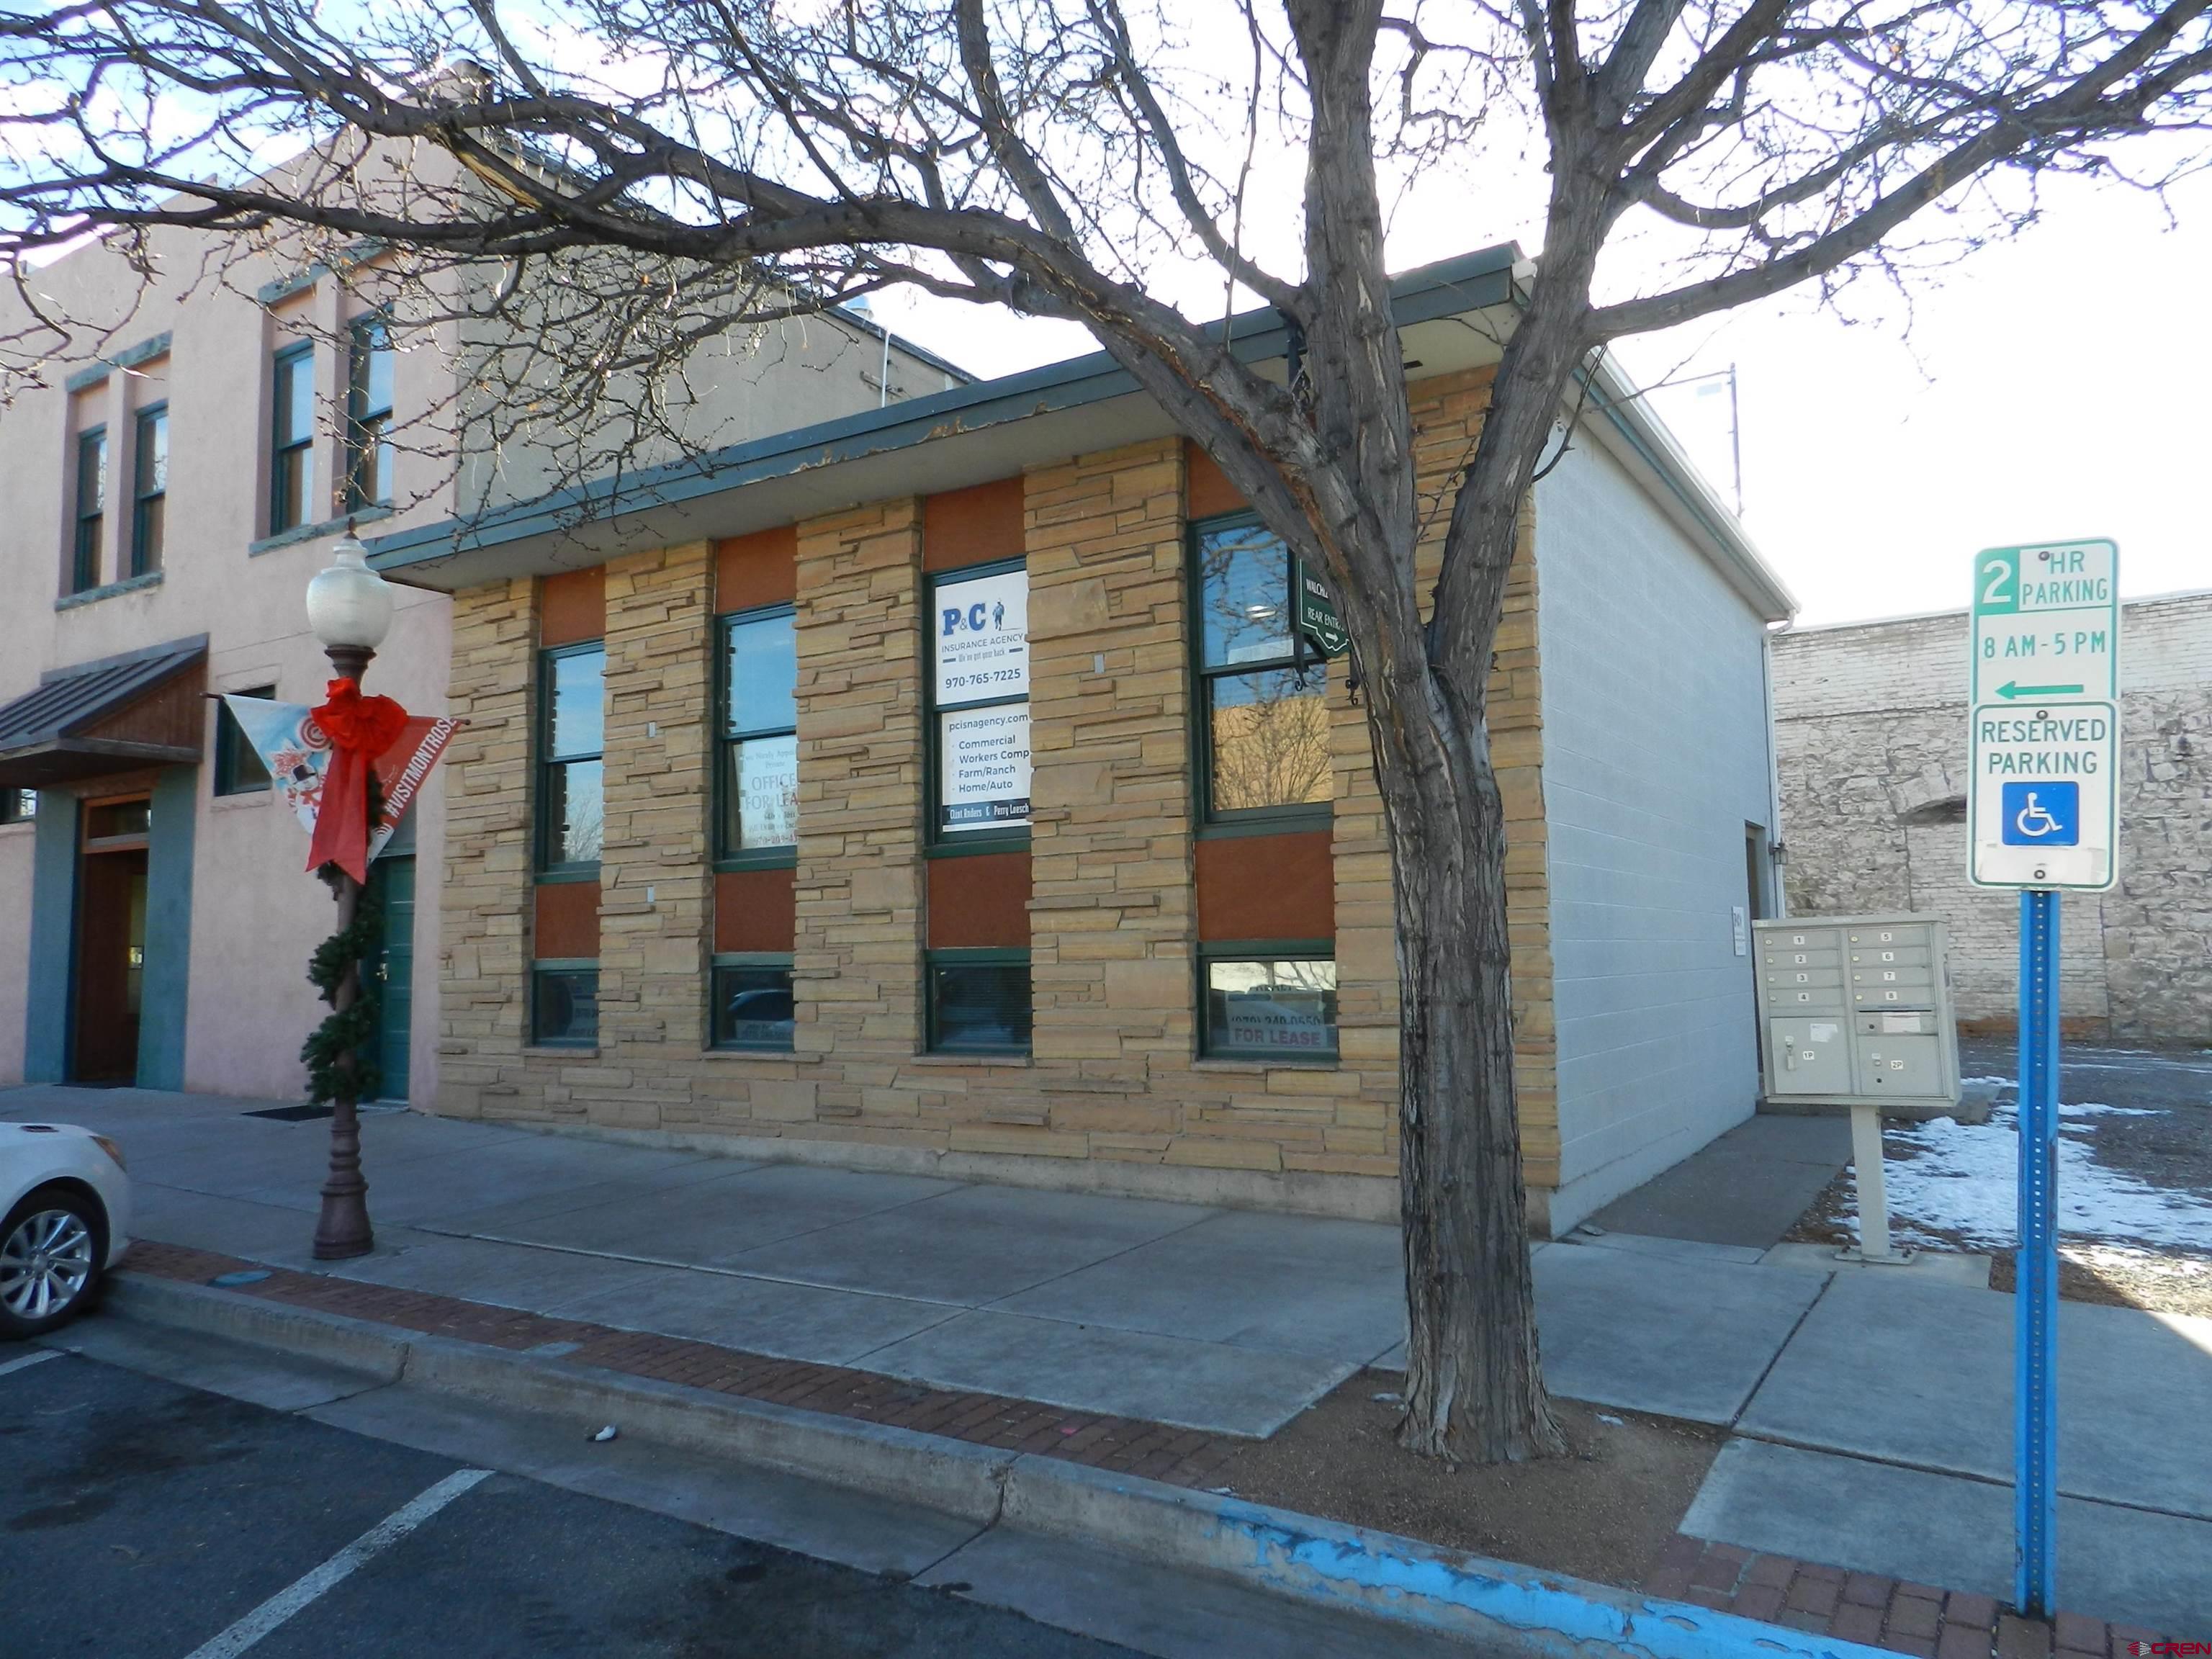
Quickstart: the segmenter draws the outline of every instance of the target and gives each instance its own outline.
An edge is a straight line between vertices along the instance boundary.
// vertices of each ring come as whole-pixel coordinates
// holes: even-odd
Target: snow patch
[[[2016,1105],[1997,1104],[1985,1125],[1963,1125],[1948,1117],[1888,1129],[1890,1145],[1908,1153],[1885,1158],[1884,1177],[1893,1236],[1902,1243],[1944,1245],[1955,1237],[1975,1249],[2007,1250],[2017,1244],[2018,1137]],[[2061,1106],[2057,1193],[2062,1241],[2212,1253],[2212,1200],[2191,1193],[2155,1187],[2098,1160],[2087,1121],[2107,1115],[2154,1115],[2156,1110],[2087,1103]],[[1848,1220],[1856,1233],[1856,1212]]]

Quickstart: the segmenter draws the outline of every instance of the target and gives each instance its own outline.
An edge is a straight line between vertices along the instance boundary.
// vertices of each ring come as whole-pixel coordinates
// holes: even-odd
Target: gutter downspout
[[[1778,760],[1778,741],[1772,670],[1774,641],[1779,634],[1790,631],[1790,624],[1786,622],[1778,628],[1763,628],[1761,647],[1762,691],[1767,760],[1770,823],[1768,857],[1773,915],[1778,920],[1789,915],[1785,872],[1786,840],[1783,833]]]

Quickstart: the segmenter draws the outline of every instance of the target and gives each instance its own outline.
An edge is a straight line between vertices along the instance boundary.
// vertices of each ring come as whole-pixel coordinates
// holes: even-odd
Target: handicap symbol
[[[2002,843],[2014,846],[2075,846],[2079,844],[2080,786],[2075,781],[2036,783],[2007,783],[2002,786]]]

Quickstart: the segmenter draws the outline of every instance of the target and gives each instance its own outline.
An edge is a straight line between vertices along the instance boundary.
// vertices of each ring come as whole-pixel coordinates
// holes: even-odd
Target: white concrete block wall
[[[1770,759],[1764,697],[1763,623],[1616,462],[1595,448],[1579,447],[1537,488],[1537,540],[1544,756],[1558,1045],[1562,1184],[1550,1211],[1555,1232],[1681,1159],[1753,1110],[1759,1087],[1751,958],[1734,953],[1732,908],[1748,904],[1745,826],[1769,821]]]
[[[2012,893],[1975,890],[1965,879],[1966,830],[1959,807],[1966,786],[1966,614],[1955,612],[1790,633],[1775,642],[1775,692],[1790,907],[1800,913],[1902,910],[1944,915],[1950,922],[1951,963],[1959,1017],[1971,1029],[2008,1029],[2016,1003],[2018,903]],[[2122,618],[2123,744],[2119,887],[2110,895],[2069,896],[2062,911],[2062,1013],[2077,1032],[2157,1042],[2212,1042],[2212,592],[2128,603]]]

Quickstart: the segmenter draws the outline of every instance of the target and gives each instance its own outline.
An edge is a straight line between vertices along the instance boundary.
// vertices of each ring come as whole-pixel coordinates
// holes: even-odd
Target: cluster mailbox
[[[1945,961],[1945,923],[1917,915],[1761,921],[1754,925],[1765,1093],[1771,1099],[1851,1106],[1863,1105],[1917,1115],[1912,1108],[1949,1110],[1960,1099],[1956,1033]]]

